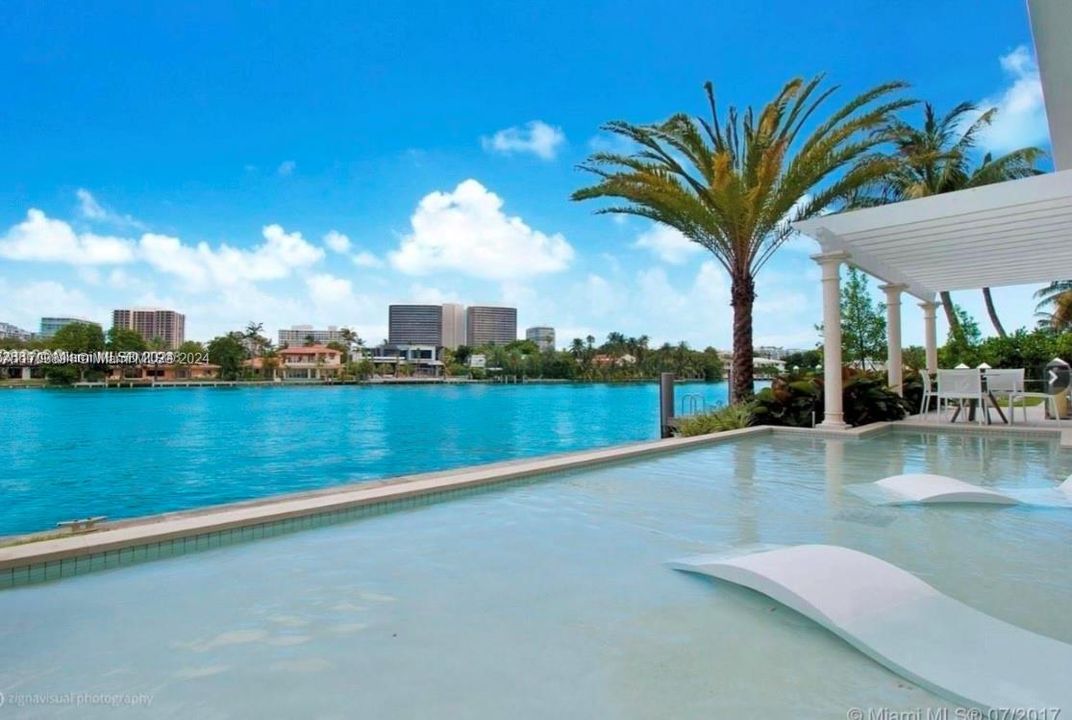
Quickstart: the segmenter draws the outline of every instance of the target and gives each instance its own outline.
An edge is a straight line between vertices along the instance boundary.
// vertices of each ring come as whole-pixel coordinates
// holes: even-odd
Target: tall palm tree
[[[753,310],[756,274],[791,234],[791,222],[810,217],[851,198],[889,172],[891,162],[874,151],[883,140],[876,131],[885,126],[891,114],[913,103],[890,95],[904,87],[902,83],[882,84],[852,99],[805,135],[802,130],[837,87],[821,89],[822,75],[809,80],[793,79],[757,114],[749,107],[740,116],[734,106],[720,119],[711,82],[705,84],[710,118],[676,114],[660,124],[637,125],[618,120],[602,126],[604,130],[627,139],[638,147],[634,154],[594,153],[580,168],[598,177],[596,184],[572,193],[573,200],[612,198],[626,202],[596,212],[638,215],[669,226],[710,251],[730,275],[734,350],[732,400],[740,401],[753,393]]]
[[[1051,327],[1057,330],[1072,329],[1072,280],[1054,281],[1034,294],[1040,301],[1035,309],[1041,327]]]
[[[1025,147],[995,158],[988,152],[976,166],[971,157],[977,146],[980,134],[993,120],[998,108],[992,108],[982,113],[972,122],[971,117],[979,111],[971,102],[962,102],[939,119],[931,103],[923,104],[923,126],[916,127],[899,119],[892,120],[888,131],[902,163],[887,181],[884,201],[900,201],[971,188],[1040,174],[1035,163],[1046,154],[1038,147]],[[941,291],[940,296],[951,332],[956,336],[962,334],[949,291]],[[1006,333],[997,315],[989,288],[982,288],[989,318],[999,336],[1005,337]]]

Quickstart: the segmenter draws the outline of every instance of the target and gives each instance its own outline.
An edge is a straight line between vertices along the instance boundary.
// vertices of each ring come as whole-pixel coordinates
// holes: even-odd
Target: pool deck
[[[15,573],[24,571],[28,582],[35,582],[31,568],[40,568],[39,579],[51,579],[45,567],[80,558],[102,558],[128,548],[141,548],[184,539],[206,539],[210,536],[304,519],[325,517],[358,509],[393,504],[520,479],[734,441],[744,437],[778,434],[805,435],[818,438],[860,439],[892,430],[982,434],[1002,437],[1047,438],[1057,439],[1061,448],[1072,449],[1072,422],[1058,428],[1051,420],[1046,427],[1035,424],[997,425],[939,422],[925,418],[914,417],[897,423],[880,423],[849,429],[755,427],[709,435],[652,441],[398,477],[198,509],[104,523],[91,531],[57,535],[56,531],[0,538],[0,575],[10,575],[10,586],[19,584]]]

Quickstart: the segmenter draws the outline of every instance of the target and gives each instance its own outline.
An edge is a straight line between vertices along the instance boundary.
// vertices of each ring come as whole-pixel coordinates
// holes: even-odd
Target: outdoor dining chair
[[[925,370],[921,370],[919,374],[922,382],[923,391],[920,409],[920,415],[925,418],[926,414],[929,409],[931,399],[935,397],[935,393],[934,384],[931,378],[930,373]]]
[[[1003,397],[1008,399],[1009,407],[1009,423],[1015,423],[1015,398],[1023,391],[1025,371],[1021,369],[986,369],[985,374],[987,392],[996,398]],[[1026,407],[1025,409],[1025,422],[1026,420]]]
[[[971,402],[977,402],[981,408],[983,401],[982,377],[981,370],[970,369],[938,370],[936,395],[939,407],[937,416],[941,417],[943,407],[948,409],[951,401],[955,401],[958,405],[963,406]],[[976,421],[981,423],[984,413],[979,412]]]

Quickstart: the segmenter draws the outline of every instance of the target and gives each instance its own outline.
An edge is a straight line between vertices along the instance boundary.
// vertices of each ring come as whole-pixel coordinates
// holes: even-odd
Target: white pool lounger
[[[1061,708],[1072,712],[1072,686],[1066,674],[1072,665],[1072,646],[995,619],[943,594],[910,573],[873,556],[839,546],[803,545],[732,555],[703,555],[670,562],[675,569],[712,576],[762,593],[817,622],[892,671],[956,703],[979,708]]]
[[[1072,507],[1072,478],[1067,479],[1057,488],[986,488],[947,476],[931,474],[904,474],[885,478],[874,483],[850,486],[849,490],[859,496],[876,503],[889,505],[916,504],[967,503],[1000,505],[1012,505],[1023,504],[1047,507]]]
[[[1007,505],[1016,504],[1017,500],[1003,493],[985,488],[947,476],[931,474],[904,474],[885,478],[876,482],[874,486],[886,492],[895,503],[899,497],[901,503],[919,503],[923,504],[965,502]]]

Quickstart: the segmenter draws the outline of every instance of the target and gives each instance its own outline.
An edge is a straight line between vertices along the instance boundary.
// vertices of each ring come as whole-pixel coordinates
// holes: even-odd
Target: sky
[[[551,324],[563,346],[572,338],[617,331],[701,347],[731,347],[728,277],[710,255],[669,229],[638,219],[593,214],[598,204],[570,202],[569,194],[590,181],[577,167],[592,151],[617,147],[599,127],[607,121],[657,122],[676,112],[704,113],[703,82],[711,80],[721,104],[761,106],[791,78],[824,73],[842,101],[883,81],[906,80],[910,95],[945,110],[964,99],[1000,109],[983,142],[993,152],[1049,143],[1025,3],[1018,0],[863,2],[564,2],[518,3],[78,2],[6,2],[0,32],[0,275],[0,319],[36,331],[41,315],[82,316],[109,326],[112,307],[161,306],[185,312],[187,338],[205,340],[257,320],[269,334],[294,324],[350,326],[371,344],[386,337],[387,305],[393,302],[505,303],[518,306],[520,326]],[[755,344],[809,349],[818,342],[821,300],[813,241],[801,237],[790,241],[758,275]],[[998,312],[1007,327],[1033,326],[1034,286],[995,289]],[[903,327],[907,344],[922,344],[922,315],[906,297]],[[990,334],[979,292],[953,294]]]

